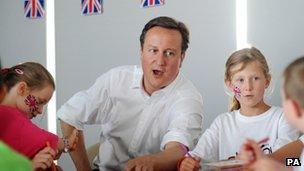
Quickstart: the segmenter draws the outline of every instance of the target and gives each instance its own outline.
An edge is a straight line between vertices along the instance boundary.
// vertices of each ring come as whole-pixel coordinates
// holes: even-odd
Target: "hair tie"
[[[15,68],[14,70],[17,74],[21,75],[25,73],[19,68]]]
[[[10,68],[3,68],[2,70],[1,68],[1,73],[4,74],[8,73],[10,70]]]

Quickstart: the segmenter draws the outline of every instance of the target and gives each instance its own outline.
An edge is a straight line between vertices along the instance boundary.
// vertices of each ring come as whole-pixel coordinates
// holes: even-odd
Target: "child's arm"
[[[74,129],[70,135],[68,136],[70,137],[64,138],[60,138],[58,142],[58,153],[61,154],[63,152],[68,152],[72,151],[76,149],[76,147],[78,140],[78,130],[76,129]]]
[[[301,140],[298,140],[291,142],[285,145],[274,152],[275,153],[269,154],[269,158],[270,157],[274,159],[283,164],[285,164],[286,157],[295,158],[300,158],[302,151],[304,147],[304,145],[302,141]]]
[[[287,167],[276,161],[271,159],[268,157],[264,157],[258,160],[250,167],[252,170],[265,171],[292,171],[293,169],[293,167]]]

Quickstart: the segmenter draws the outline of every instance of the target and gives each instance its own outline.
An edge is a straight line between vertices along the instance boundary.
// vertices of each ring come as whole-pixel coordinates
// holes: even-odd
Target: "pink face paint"
[[[28,95],[25,100],[25,103],[28,107],[29,105],[30,112],[33,113],[38,110],[38,103],[35,97],[36,96],[30,95]]]
[[[241,90],[238,86],[234,86],[234,87],[233,91],[237,100],[239,100],[241,96]]]

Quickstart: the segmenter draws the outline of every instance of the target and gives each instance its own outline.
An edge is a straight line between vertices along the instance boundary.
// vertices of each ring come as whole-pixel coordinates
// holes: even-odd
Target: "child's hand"
[[[259,159],[260,159],[265,156],[264,155],[261,150],[258,143],[253,140],[249,139],[241,146],[240,152],[237,156],[237,159],[239,159],[243,161],[247,164],[251,164],[258,160]]]
[[[250,167],[251,170],[264,171],[291,171],[293,170],[292,167],[287,167],[281,164],[276,161],[271,159],[268,157],[261,157],[263,158],[259,159],[252,165]]]
[[[78,130],[76,129],[74,129],[72,133],[68,138],[69,147],[70,147],[69,151],[71,151],[75,150],[78,142]]]
[[[200,168],[200,159],[199,157],[195,157],[191,158],[192,157],[185,157],[187,158],[183,158],[185,159],[181,162],[179,170],[182,171],[198,171]]]
[[[46,147],[40,151],[36,154],[32,160],[32,162],[33,170],[40,169],[46,169],[50,167],[51,167],[52,163],[53,163],[53,159],[56,154],[56,152],[50,147]]]

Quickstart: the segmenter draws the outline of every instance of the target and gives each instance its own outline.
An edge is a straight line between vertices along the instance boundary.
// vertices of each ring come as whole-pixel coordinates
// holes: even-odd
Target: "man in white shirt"
[[[181,145],[182,144],[190,148],[194,147],[199,135],[202,131],[202,98],[200,94],[190,81],[185,78],[179,71],[184,59],[189,40],[189,32],[184,24],[168,17],[158,17],[148,22],[145,26],[140,37],[141,47],[141,67],[135,66],[124,66],[115,68],[107,72],[97,79],[94,85],[87,90],[77,93],[70,99],[59,109],[58,114],[61,121],[62,131],[64,135],[70,134],[74,127],[81,131],[85,124],[100,124],[102,133],[100,140],[99,160],[97,164],[101,170],[175,170],[177,162],[185,153]],[[86,156],[83,133],[80,131],[80,138],[76,151],[70,153],[78,171],[90,170],[89,162]]]

